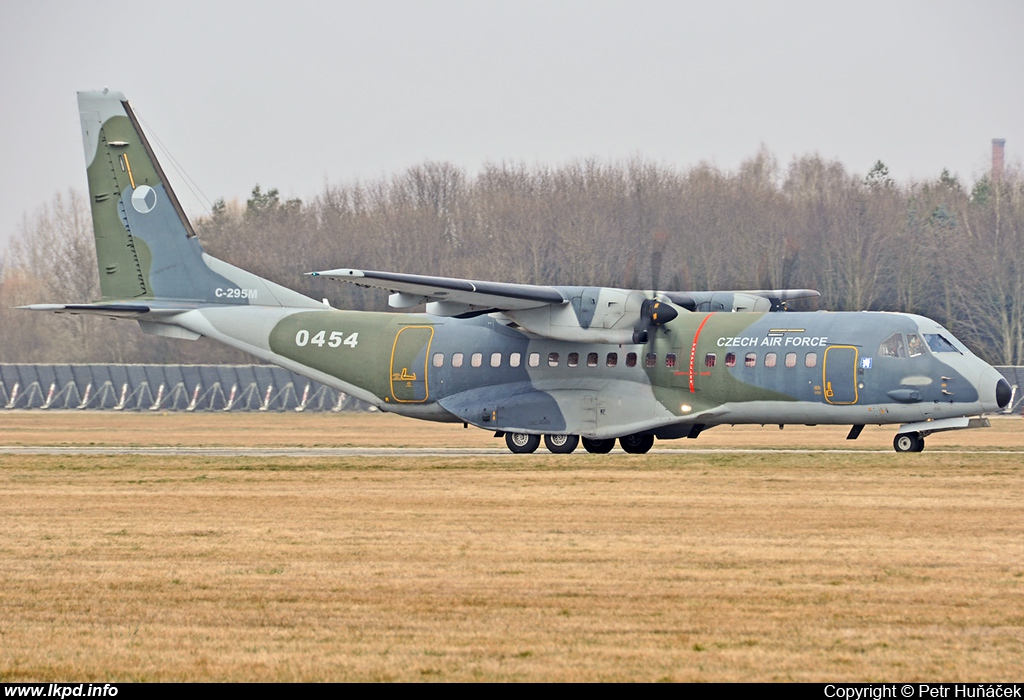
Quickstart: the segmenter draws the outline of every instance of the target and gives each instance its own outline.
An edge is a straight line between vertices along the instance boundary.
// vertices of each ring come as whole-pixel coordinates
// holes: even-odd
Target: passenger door
[[[856,404],[858,400],[858,379],[857,375],[858,349],[854,346],[844,346],[834,345],[826,348],[823,361],[823,397],[827,403],[837,405],[845,405]]]

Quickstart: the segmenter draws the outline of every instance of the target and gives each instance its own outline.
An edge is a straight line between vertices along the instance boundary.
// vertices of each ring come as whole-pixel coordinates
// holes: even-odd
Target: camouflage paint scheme
[[[621,437],[624,448],[645,452],[653,439],[693,437],[713,425],[747,423],[850,424],[852,439],[864,424],[902,423],[895,442],[897,451],[919,451],[928,433],[985,424],[969,417],[1000,410],[1009,402],[1009,387],[1001,376],[936,323],[920,316],[886,313],[776,313],[786,299],[817,294],[809,290],[659,293],[608,288],[533,286],[344,269],[310,274],[388,290],[392,307],[405,308],[425,303],[428,313],[377,313],[337,310],[205,254],[123,95],[105,91],[78,94],[103,298],[91,304],[35,305],[32,309],[136,319],[146,333],[189,339],[208,336],[347,392],[384,410],[416,418],[464,423],[511,435],[581,436],[595,443]],[[930,339],[915,357],[905,343]],[[887,341],[902,352],[889,357],[881,350]],[[776,366],[766,366],[767,353],[776,353]],[[795,353],[795,366],[784,366],[788,353]],[[452,366],[457,352],[464,356],[461,366]]]

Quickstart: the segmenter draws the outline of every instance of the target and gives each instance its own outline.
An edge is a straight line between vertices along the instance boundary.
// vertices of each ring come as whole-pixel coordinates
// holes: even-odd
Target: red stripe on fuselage
[[[689,389],[691,393],[695,393],[694,377],[695,361],[695,356],[699,337],[704,326],[708,320],[715,312],[709,314],[703,319],[696,332],[693,341],[691,349],[689,367]]]

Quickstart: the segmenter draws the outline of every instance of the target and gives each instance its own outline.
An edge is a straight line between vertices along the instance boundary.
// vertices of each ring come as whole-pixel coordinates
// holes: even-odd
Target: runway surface
[[[313,447],[198,447],[178,446],[156,447],[106,446],[72,447],[44,446],[0,446],[0,455],[125,455],[180,456],[259,457],[291,457],[298,458],[321,457],[512,457],[520,456],[498,447],[492,449],[460,448],[337,447],[333,448]],[[658,455],[710,454],[753,454],[757,453],[778,454],[894,454],[892,449],[803,449],[745,448],[672,448],[666,449],[653,449],[647,454]],[[1024,454],[1024,450],[977,450],[929,449],[925,454]],[[537,450],[536,455],[549,455],[545,450]],[[578,450],[579,455],[588,454],[583,450]],[[613,454],[627,454],[617,451]]]

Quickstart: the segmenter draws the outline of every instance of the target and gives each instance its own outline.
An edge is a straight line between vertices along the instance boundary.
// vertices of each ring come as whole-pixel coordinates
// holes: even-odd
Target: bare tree
[[[865,178],[851,174],[839,163],[813,155],[796,158],[784,169],[764,146],[733,173],[704,163],[684,171],[639,158],[623,161],[577,160],[559,166],[489,163],[473,176],[447,162],[426,162],[391,177],[327,186],[312,201],[283,200],[277,190],[256,185],[246,203],[218,201],[211,214],[194,222],[205,247],[212,254],[342,308],[385,310],[386,294],[301,276],[304,271],[337,267],[357,267],[544,284],[604,285],[667,289],[812,287],[821,290],[825,308],[906,310],[936,317],[994,361],[1024,362],[1024,204],[1020,173],[1010,171],[999,184],[980,179],[969,192],[946,172],[935,181],[898,185],[879,160]],[[67,192],[26,219],[5,257],[0,278],[0,300],[6,306],[35,302],[90,300],[99,294],[87,201]],[[133,324],[110,324],[101,319],[41,317],[0,308],[4,357],[29,360],[248,361],[242,354],[202,341],[186,343],[160,338],[141,339]]]

